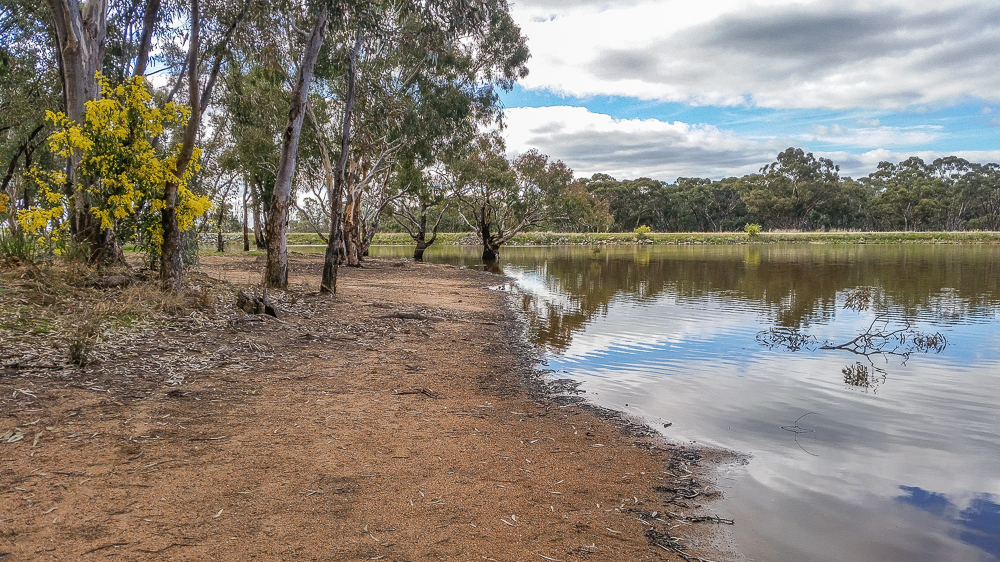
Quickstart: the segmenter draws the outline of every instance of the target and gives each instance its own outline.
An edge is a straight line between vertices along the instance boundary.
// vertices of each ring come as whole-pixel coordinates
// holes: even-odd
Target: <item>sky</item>
[[[620,179],[647,177],[671,182],[680,177],[724,178],[756,172],[790,146],[834,160],[844,176],[861,177],[875,170],[879,162],[918,156],[928,162],[952,154],[979,163],[1000,162],[1000,3],[995,0],[698,0],[511,0],[511,13],[529,42],[529,75],[510,92],[503,94],[507,147],[513,155],[534,148],[566,163],[580,178],[603,172]]]

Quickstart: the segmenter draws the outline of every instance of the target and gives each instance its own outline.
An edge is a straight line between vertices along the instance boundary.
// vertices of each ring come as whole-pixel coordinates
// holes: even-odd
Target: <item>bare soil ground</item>
[[[280,321],[232,309],[236,289],[259,280],[261,263],[245,257],[206,257],[188,278],[193,289],[179,301],[154,311],[119,303],[140,299],[133,288],[101,288],[102,284],[59,292],[47,273],[28,267],[0,273],[0,479],[0,560],[402,560],[530,561],[719,559],[716,526],[698,506],[717,495],[707,480],[712,464],[703,451],[659,443],[642,426],[570,398],[553,396],[533,371],[532,353],[507,305],[501,276],[441,266],[371,259],[363,268],[342,268],[337,297],[316,294],[321,256],[293,256],[290,291],[270,294],[281,311]],[[83,358],[84,368],[68,362],[73,350]]]

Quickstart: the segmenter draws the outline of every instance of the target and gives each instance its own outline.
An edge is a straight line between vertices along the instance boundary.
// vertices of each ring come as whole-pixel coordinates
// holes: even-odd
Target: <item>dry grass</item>
[[[185,316],[195,311],[212,313],[220,300],[232,295],[232,290],[226,285],[195,274],[188,277],[191,287],[179,295],[162,291],[152,272],[122,269],[101,271],[73,262],[57,262],[43,266],[21,263],[0,269],[0,339],[10,351],[15,347],[23,349],[55,348],[65,350],[70,363],[82,367],[88,364],[94,346],[107,338],[108,334],[122,330],[141,330],[161,325],[172,317]],[[118,286],[103,289],[108,279],[125,282]]]

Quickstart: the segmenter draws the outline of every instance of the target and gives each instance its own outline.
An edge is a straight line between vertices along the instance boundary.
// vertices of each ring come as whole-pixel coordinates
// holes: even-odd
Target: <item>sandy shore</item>
[[[249,257],[206,257],[190,278],[211,307],[145,329],[108,333],[88,368],[44,364],[16,339],[6,339],[0,381],[0,431],[24,436],[0,447],[0,560],[84,560],[112,557],[125,560],[630,560],[721,559],[714,537],[718,524],[699,520],[702,505],[718,495],[709,483],[713,465],[703,452],[663,444],[621,416],[549,394],[533,370],[532,353],[495,275],[443,266],[372,260],[362,268],[343,268],[336,298],[316,294],[321,256],[294,256],[290,291],[271,294],[281,311],[280,320],[246,317],[229,306],[236,286],[259,280],[260,264]],[[12,284],[2,298],[18,293]]]

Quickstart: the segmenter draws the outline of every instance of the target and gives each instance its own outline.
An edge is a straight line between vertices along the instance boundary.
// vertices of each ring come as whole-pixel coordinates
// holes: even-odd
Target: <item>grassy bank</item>
[[[578,245],[624,245],[641,243],[659,245],[698,244],[714,245],[735,244],[810,243],[847,244],[1000,244],[1000,232],[782,232],[762,233],[752,237],[744,233],[650,233],[639,239],[635,233],[572,233],[528,232],[517,235],[508,245],[557,245],[561,244]],[[409,235],[396,233],[381,233],[375,236],[374,244],[397,245],[413,245]],[[451,244],[470,237],[470,233],[444,233],[439,235],[437,243]]]
[[[743,232],[713,233],[649,233],[640,238],[635,233],[574,233],[528,232],[517,235],[508,245],[513,246],[558,245],[626,245],[641,244],[664,245],[683,245],[687,244],[704,245],[798,243],[845,244],[1000,244],[1000,232],[971,231],[967,232],[764,232],[752,237]],[[410,246],[415,243],[406,233],[378,233],[372,243],[379,245],[395,245]],[[478,243],[472,233],[440,233],[435,244]],[[315,234],[303,233],[289,233],[288,245],[324,245],[323,241]]]

